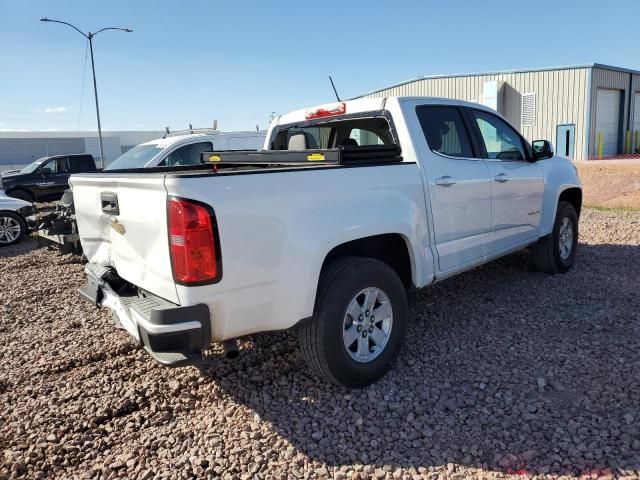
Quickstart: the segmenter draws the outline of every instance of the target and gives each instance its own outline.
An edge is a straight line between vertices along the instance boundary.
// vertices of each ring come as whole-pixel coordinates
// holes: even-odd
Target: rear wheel
[[[553,229],[551,234],[545,237],[532,247],[532,263],[536,269],[544,272],[553,274],[560,273],[565,273],[573,267],[578,244],[578,218],[574,206],[567,202],[559,202]]]
[[[12,212],[0,212],[0,247],[12,245],[22,240],[26,233],[26,225],[22,217]]]
[[[397,273],[386,264],[374,259],[359,257],[346,257],[335,262],[324,271],[320,281],[316,308],[312,320],[300,329],[301,349],[311,369],[321,377],[336,384],[351,388],[365,387],[385,375],[399,354],[406,327],[408,312],[407,295],[403,284]]]

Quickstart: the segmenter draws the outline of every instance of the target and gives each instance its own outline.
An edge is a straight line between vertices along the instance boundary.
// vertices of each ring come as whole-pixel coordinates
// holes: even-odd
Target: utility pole
[[[100,116],[95,68],[93,46],[92,41],[95,36],[99,33],[106,30],[118,30],[131,33],[133,30],[128,28],[108,27],[103,28],[94,33],[88,32],[86,34],[70,23],[62,21],[50,19],[44,16],[40,21],[58,23],[66,25],[72,28],[82,35],[88,40],[90,49],[93,79],[94,93],[96,109],[98,132],[100,155],[100,162],[101,168],[104,168],[104,158],[105,160],[104,152]]]

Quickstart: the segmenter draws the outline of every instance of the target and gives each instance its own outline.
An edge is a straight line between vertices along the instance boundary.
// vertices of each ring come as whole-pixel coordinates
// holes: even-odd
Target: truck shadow
[[[621,245],[580,245],[577,267],[566,275],[550,276],[526,270],[527,252],[516,254],[421,291],[402,353],[389,375],[367,389],[349,391],[318,380],[308,369],[300,355],[295,332],[251,336],[242,342],[240,359],[225,361],[217,350],[207,356],[198,368],[237,402],[251,409],[299,452],[332,468],[357,463],[373,466],[422,470],[444,465],[453,474],[457,465],[500,472],[616,475],[640,470],[640,296],[639,291],[640,247]]]

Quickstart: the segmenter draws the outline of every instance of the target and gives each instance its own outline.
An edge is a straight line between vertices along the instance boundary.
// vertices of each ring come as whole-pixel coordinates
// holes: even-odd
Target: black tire
[[[535,269],[551,274],[566,273],[572,268],[575,262],[575,258],[578,245],[578,217],[574,207],[569,202],[559,202],[552,232],[551,234],[541,239],[532,247],[532,263]],[[571,224],[573,240],[572,246],[568,255],[562,255],[560,249],[560,238],[561,228],[565,219]]]
[[[16,244],[22,240],[27,232],[27,228],[24,219],[19,215],[12,212],[2,211],[4,212],[0,212],[0,247],[4,247]],[[7,222],[15,225],[16,222],[20,229],[18,235],[13,240],[9,240],[4,230],[7,226]]]
[[[32,203],[34,202],[34,198],[33,195],[29,192],[25,190],[19,189],[11,191],[8,195],[9,196],[18,199],[26,201]]]
[[[350,388],[361,388],[369,385],[384,376],[389,370],[398,356],[403,341],[407,323],[408,311],[407,295],[403,283],[395,271],[386,264],[375,259],[360,257],[345,257],[334,262],[324,270],[320,279],[314,314],[310,322],[300,328],[299,337],[302,352],[310,368],[319,376],[335,384]],[[343,340],[344,323],[347,308],[362,290],[372,287],[381,290],[388,299],[392,310],[392,324],[386,343],[378,355],[367,363],[356,362],[349,354]]]

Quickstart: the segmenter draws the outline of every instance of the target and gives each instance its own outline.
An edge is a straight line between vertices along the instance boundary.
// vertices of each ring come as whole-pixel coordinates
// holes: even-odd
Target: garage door
[[[640,93],[636,92],[634,96],[634,107],[633,136],[634,152],[640,153]]]
[[[602,134],[602,151],[603,155],[611,155],[619,153],[620,123],[621,91],[617,90],[602,89],[598,89],[597,93],[596,112],[596,143],[598,134]]]

